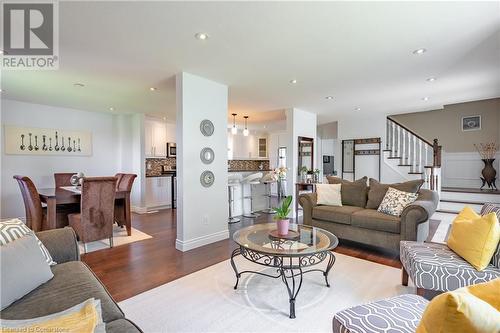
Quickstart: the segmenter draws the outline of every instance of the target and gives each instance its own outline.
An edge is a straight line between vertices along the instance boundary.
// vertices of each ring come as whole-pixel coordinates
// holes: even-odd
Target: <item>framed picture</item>
[[[480,115],[476,115],[474,116],[470,116],[462,117],[461,123],[462,131],[468,131],[481,130],[481,117]]]

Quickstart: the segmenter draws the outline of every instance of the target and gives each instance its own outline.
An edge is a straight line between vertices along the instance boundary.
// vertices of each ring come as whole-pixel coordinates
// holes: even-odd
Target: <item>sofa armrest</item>
[[[422,230],[423,226],[420,226],[420,224],[427,222],[436,210],[439,200],[438,192],[427,190],[420,190],[418,199],[409,206],[405,208],[401,216],[401,240],[420,241],[425,241],[428,236],[429,225],[426,225],[425,230]]]
[[[299,203],[300,205],[303,209],[303,224],[310,225],[312,225],[312,211],[313,207],[317,206],[317,194],[315,193],[308,193],[304,194],[299,195]]]
[[[51,255],[54,261],[58,264],[71,261],[80,261],[80,255],[76,235],[73,229],[69,227],[65,227],[65,228],[42,231],[35,234],[45,246]]]

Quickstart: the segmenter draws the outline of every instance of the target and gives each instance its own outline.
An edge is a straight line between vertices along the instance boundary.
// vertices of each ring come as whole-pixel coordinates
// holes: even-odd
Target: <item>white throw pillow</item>
[[[400,216],[405,208],[416,200],[418,196],[418,193],[411,193],[398,190],[394,188],[389,187],[379,207],[378,206],[378,211],[386,214],[396,216]]]
[[[341,193],[341,184],[316,184],[317,200],[317,204],[322,205],[338,206],[342,206]]]
[[[26,235],[32,235],[37,241],[37,243],[46,261],[50,265],[55,265],[56,263],[52,258],[48,250],[43,244],[36,236],[34,232],[30,229],[19,219],[13,219],[9,220],[0,222],[0,246],[5,245],[9,243]]]

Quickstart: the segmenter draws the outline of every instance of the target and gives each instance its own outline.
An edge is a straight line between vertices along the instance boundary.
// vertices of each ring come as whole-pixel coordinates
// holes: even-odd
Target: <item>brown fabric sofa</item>
[[[317,205],[317,193],[303,194],[299,196],[299,203],[303,209],[303,224],[314,226],[328,230],[341,239],[348,240],[389,249],[399,253],[400,240],[425,241],[429,233],[429,224],[428,220],[436,210],[439,200],[437,192],[423,189],[418,190],[418,199],[405,209],[400,217],[388,215],[377,211],[378,206],[389,186],[409,191],[410,187],[421,186],[414,182],[410,184],[411,182],[388,185],[379,183],[370,178],[370,187],[366,186],[366,177],[354,182],[338,180],[328,180],[332,183],[337,182],[342,182],[342,198],[343,206],[335,206]]]
[[[119,333],[135,333],[142,332],[134,323],[125,318],[124,314],[105,288],[87,265],[80,261],[79,251],[75,233],[71,227],[40,232],[36,235],[46,247],[57,264],[51,267],[54,277],[50,280],[0,312],[0,318],[13,320],[34,318],[44,316],[62,311],[93,297],[101,301],[102,314],[106,327],[106,332]]]

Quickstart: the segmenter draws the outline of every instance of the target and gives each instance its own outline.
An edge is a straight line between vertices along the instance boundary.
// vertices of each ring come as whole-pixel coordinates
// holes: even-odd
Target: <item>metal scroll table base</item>
[[[326,251],[299,256],[280,256],[262,253],[243,247],[239,247],[232,252],[231,259],[231,264],[236,276],[236,283],[233,289],[237,290],[239,280],[242,274],[251,273],[265,276],[276,279],[281,278],[288,291],[290,308],[289,313],[289,318],[296,318],[295,311],[295,302],[302,285],[303,279],[303,275],[310,272],[321,272],[325,278],[326,286],[330,287],[328,279],[328,275],[335,262],[335,255],[330,251]],[[241,255],[248,260],[254,263],[267,267],[276,268],[277,274],[273,275],[255,271],[247,270],[239,272],[234,261],[234,256]],[[326,270],[316,269],[304,269],[322,262],[328,257],[328,262]]]

